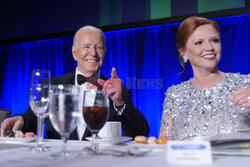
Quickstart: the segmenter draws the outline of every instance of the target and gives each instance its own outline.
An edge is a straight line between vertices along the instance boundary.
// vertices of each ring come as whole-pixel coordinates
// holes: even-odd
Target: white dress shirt
[[[86,129],[86,124],[83,118],[82,112],[81,111],[81,115],[78,122],[77,123],[77,131],[79,140],[81,140]],[[81,88],[81,104],[83,101],[83,94],[84,90],[86,90],[87,85],[92,87],[93,86],[94,88],[94,85],[88,82],[83,83],[85,84],[80,85],[78,84],[77,79],[77,75],[79,74],[84,75],[77,69],[79,68],[76,68],[75,79],[75,85],[80,86]],[[97,77],[98,78],[100,78],[100,72],[98,72]]]
[[[81,111],[81,115],[78,122],[77,123],[77,131],[79,139],[80,140],[81,140],[86,129],[86,127],[87,127],[85,122],[83,118],[82,112]],[[98,88],[96,87],[92,84],[88,82],[83,83],[85,84],[80,85],[78,84],[77,79],[77,75],[79,74],[84,75],[77,69],[79,68],[76,68],[75,79],[75,85],[80,86],[81,88],[81,104],[83,101],[83,94],[84,90],[86,90],[88,85],[89,87],[90,85],[91,89],[97,88],[96,89]],[[118,115],[121,115],[126,106],[126,104],[124,104],[123,108],[119,111],[116,107],[114,102],[113,101],[113,105],[115,109],[116,110]],[[100,70],[97,74],[97,79],[101,78],[100,77]]]

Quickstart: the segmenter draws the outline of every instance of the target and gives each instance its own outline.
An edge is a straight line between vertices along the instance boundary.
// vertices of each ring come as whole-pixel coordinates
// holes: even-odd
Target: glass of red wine
[[[97,133],[98,133],[100,129],[104,126],[108,118],[109,112],[109,96],[107,90],[102,90],[90,89],[84,91],[83,102],[83,117],[86,124],[88,128],[92,134],[92,141],[91,146],[89,149],[92,154],[101,154],[102,150],[100,149],[99,148],[97,143],[96,142]]]

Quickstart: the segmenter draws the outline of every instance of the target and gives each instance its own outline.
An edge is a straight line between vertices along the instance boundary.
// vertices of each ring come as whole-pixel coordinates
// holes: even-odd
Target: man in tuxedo
[[[123,132],[125,136],[134,137],[138,135],[142,135],[147,136],[149,132],[148,124],[145,118],[140,111],[136,108],[134,106],[131,99],[132,95],[130,89],[127,88],[121,85],[121,81],[118,76],[115,68],[112,68],[110,80],[108,79],[101,74],[100,69],[104,61],[106,50],[106,39],[104,33],[98,28],[91,26],[85,26],[77,31],[74,37],[72,49],[73,58],[77,61],[77,66],[76,70],[70,73],[53,78],[51,78],[51,84],[71,84],[80,86],[83,90],[95,87],[103,89],[107,89],[110,97],[110,108],[109,121],[121,121]],[[36,132],[37,128],[37,119],[30,107],[29,107],[24,114],[5,119],[1,126],[1,137],[8,129],[12,129],[14,132],[21,129],[24,132]],[[91,135],[82,117],[78,123],[77,128],[70,134],[70,139],[80,140],[84,140],[86,137]],[[60,139],[60,135],[56,132],[48,118],[46,118],[46,132],[47,138],[54,139]]]

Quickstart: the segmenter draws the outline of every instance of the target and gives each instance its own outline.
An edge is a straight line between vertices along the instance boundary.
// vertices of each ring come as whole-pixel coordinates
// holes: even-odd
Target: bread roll
[[[144,136],[136,136],[134,140],[135,143],[138,144],[147,144],[147,138]]]
[[[160,137],[159,139],[158,137],[157,143],[160,144],[167,144],[167,142],[169,139],[168,138]]]

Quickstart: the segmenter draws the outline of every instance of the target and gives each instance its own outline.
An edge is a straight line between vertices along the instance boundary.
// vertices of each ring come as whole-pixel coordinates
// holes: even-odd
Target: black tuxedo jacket
[[[122,86],[122,95],[124,100],[126,104],[126,106],[122,114],[121,115],[117,115],[117,111],[116,111],[113,106],[113,102],[110,98],[110,108],[109,121],[120,121],[122,125],[123,134],[126,136],[129,136],[134,138],[135,136],[140,135],[147,136],[149,132],[149,127],[147,122],[145,118],[140,111],[136,108],[134,106],[131,99],[132,95],[130,89],[126,88],[127,87]],[[32,111],[30,106],[22,116],[24,120],[24,125],[22,129],[21,129],[24,133],[27,132],[36,132],[37,128],[37,118]],[[52,85],[59,84],[75,84],[75,71],[70,73],[63,75],[57,77],[51,78],[51,83]],[[60,139],[60,136],[53,127],[48,117],[45,119],[46,123],[46,134],[47,138],[54,139]],[[74,140],[78,140],[78,136],[76,128],[70,135],[69,139]],[[90,130],[86,129],[82,139],[86,137],[91,135]],[[101,75],[100,79],[108,80],[102,75]]]

